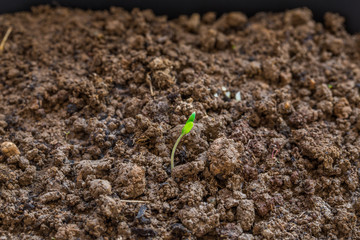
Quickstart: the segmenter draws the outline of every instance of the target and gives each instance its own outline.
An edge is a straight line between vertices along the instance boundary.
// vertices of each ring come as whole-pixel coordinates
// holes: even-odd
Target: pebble
[[[237,101],[241,101],[241,93],[239,92],[238,91],[235,95],[236,102]]]

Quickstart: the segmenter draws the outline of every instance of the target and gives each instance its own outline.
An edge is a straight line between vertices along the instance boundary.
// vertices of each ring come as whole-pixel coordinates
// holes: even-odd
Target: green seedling
[[[69,133],[70,135],[70,131],[66,131],[68,132],[64,131],[65,136],[65,140],[69,139],[68,138]]]
[[[177,140],[172,150],[171,157],[171,171],[174,167],[174,157],[176,149],[179,143],[183,136],[184,136],[190,132],[193,127],[196,113],[194,111],[190,116],[182,130],[181,134]]]

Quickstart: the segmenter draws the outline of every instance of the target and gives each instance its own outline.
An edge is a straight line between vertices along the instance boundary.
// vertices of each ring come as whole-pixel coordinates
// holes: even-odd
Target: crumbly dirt
[[[168,21],[165,16],[155,16],[150,10],[128,12],[119,8],[112,8],[108,11],[88,11],[40,6],[29,12],[0,15],[0,32],[2,37],[10,25],[13,30],[0,57],[0,239],[329,239],[360,239],[360,193],[359,184],[360,136],[360,35],[349,35],[344,28],[344,18],[335,13],[326,13],[323,24],[314,21],[310,9],[295,9],[280,13],[260,13],[248,19],[243,13],[235,12],[216,17],[215,13],[195,14]],[[175,169],[170,173],[170,152],[189,115],[196,110],[197,114],[193,130],[183,138],[176,152]]]

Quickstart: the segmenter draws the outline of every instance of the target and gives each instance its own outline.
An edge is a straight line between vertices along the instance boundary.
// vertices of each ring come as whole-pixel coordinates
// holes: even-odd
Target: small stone
[[[230,99],[231,95],[231,92],[227,91],[226,93],[225,91],[225,96]]]
[[[235,100],[237,101],[241,101],[241,93],[239,92],[238,91],[235,95]]]
[[[10,142],[3,142],[1,145],[1,152],[7,157],[11,157],[17,155],[21,154],[20,153],[19,149],[17,147],[14,143]]]

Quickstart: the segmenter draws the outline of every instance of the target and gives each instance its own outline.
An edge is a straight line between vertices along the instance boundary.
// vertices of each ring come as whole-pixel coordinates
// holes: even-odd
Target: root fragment
[[[146,82],[148,83],[150,90],[151,97],[152,96],[154,96],[153,88],[150,75],[148,73],[146,76]]]
[[[148,201],[138,200],[119,200],[120,202],[131,203],[150,203]]]
[[[0,54],[4,49],[4,47],[7,40],[12,30],[12,27],[9,27],[6,32],[5,35],[2,40],[0,44]]]

